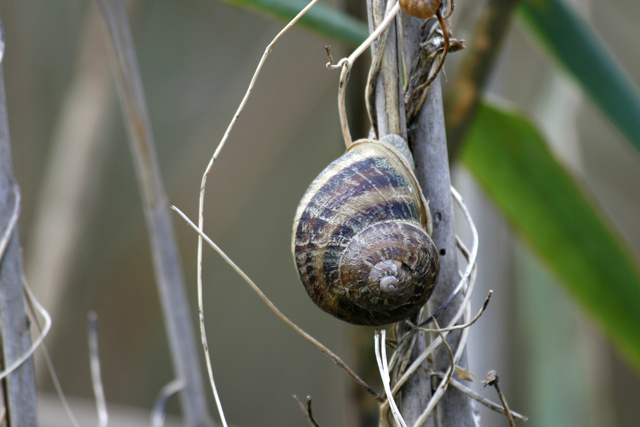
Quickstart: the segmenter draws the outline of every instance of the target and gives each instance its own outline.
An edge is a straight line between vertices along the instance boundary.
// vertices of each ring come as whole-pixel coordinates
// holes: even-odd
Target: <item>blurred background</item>
[[[15,173],[24,197],[20,225],[27,279],[55,321],[47,345],[64,389],[80,413],[92,404],[87,339],[87,312],[93,309],[99,316],[100,355],[106,396],[114,413],[147,414],[160,388],[174,378],[152,269],[145,223],[123,122],[105,46],[106,33],[93,1],[58,0],[0,3],[6,47],[3,63]],[[372,330],[345,324],[316,309],[299,283],[290,254],[291,225],[298,201],[316,175],[344,151],[336,105],[338,73],[327,70],[324,45],[331,45],[335,59],[347,53],[347,46],[296,27],[279,42],[266,64],[250,100],[207,182],[206,231],[291,319],[364,373],[368,367],[358,348],[373,342]],[[478,307],[490,288],[495,292],[488,310],[472,330],[469,352],[471,371],[481,378],[491,369],[497,370],[511,408],[530,417],[527,426],[636,426],[640,417],[640,380],[633,370],[511,230],[467,172],[457,164],[453,180],[470,207],[480,233],[479,282],[474,307]],[[164,180],[170,201],[195,219],[201,175],[245,91],[263,50],[284,24],[264,15],[211,0],[139,0],[128,2],[132,28]],[[322,426],[371,425],[354,409],[359,391],[335,364],[281,322],[215,253],[204,249],[205,313],[214,374],[228,421],[235,426],[307,425],[292,396],[313,396],[315,415]],[[541,126],[555,153],[582,181],[634,249],[640,254],[640,158],[563,72],[548,59],[516,15],[490,83],[490,93],[508,100]],[[620,0],[601,2],[577,0],[570,2],[594,27],[635,82],[640,83],[640,3]],[[196,329],[195,274],[196,235],[175,217],[176,227]],[[40,358],[36,363],[42,426],[68,424],[58,416],[51,380]],[[459,1],[453,19],[456,38],[468,38],[484,2]],[[484,425],[508,425],[507,419],[482,411]],[[368,123],[351,118],[355,138],[365,136]],[[450,56],[444,71],[452,76],[462,52]],[[357,82],[352,81],[350,97],[359,98]],[[493,389],[482,393],[495,400]],[[366,60],[356,66],[367,72]],[[339,0],[329,3],[344,10]]]

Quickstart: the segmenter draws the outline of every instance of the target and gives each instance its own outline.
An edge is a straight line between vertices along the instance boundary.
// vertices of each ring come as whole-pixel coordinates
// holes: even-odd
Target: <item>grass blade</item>
[[[615,231],[576,181],[553,156],[535,128],[519,114],[484,103],[480,106],[476,120],[467,138],[462,154],[463,161],[513,226],[560,279],[570,292],[594,317],[628,358],[640,369],[640,274],[637,257]]]
[[[540,40],[551,53],[574,77],[591,99],[628,140],[639,153],[640,151],[640,94],[639,90],[592,28],[561,0],[525,0],[520,3],[520,10],[525,20]]]

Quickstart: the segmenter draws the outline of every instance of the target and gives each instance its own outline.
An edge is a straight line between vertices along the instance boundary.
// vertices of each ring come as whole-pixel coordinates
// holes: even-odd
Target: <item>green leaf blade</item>
[[[602,41],[586,22],[585,22],[561,0],[525,0],[520,3],[519,7],[525,20],[544,45],[553,55],[576,79],[590,98],[628,140],[636,150],[640,153],[640,91],[616,60]]]
[[[343,42],[350,45],[358,45],[368,37],[368,29],[366,24],[340,11],[323,4],[315,4],[300,21],[300,25],[310,29],[317,33]],[[233,5],[255,10],[269,14],[283,21],[289,21],[296,15],[308,4],[308,0],[223,0]]]
[[[590,312],[636,366],[640,369],[640,273],[636,257],[600,213],[593,202],[582,190],[580,186],[553,156],[538,133],[523,116],[486,104],[480,106],[476,120],[468,136],[462,156],[464,162],[514,227],[562,281],[572,295]]]

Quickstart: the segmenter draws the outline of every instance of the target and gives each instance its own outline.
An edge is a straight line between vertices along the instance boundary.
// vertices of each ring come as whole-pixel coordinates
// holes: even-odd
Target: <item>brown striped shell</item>
[[[435,246],[427,232],[430,227],[430,216],[428,208],[416,179],[402,155],[389,145],[374,140],[361,140],[355,142],[344,155],[329,165],[312,183],[301,201],[294,219],[292,249],[299,276],[310,297],[321,309],[344,321],[362,325],[384,325],[406,318],[419,310],[430,296],[437,281],[439,261]]]
[[[435,16],[437,10],[442,2],[442,0],[399,0],[400,6],[403,11],[408,14],[417,18],[422,19],[427,19]]]

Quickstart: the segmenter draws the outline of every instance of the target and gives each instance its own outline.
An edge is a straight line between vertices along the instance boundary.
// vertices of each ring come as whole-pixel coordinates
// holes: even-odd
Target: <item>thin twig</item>
[[[108,423],[108,414],[101,375],[100,361],[98,347],[97,314],[92,310],[88,315],[88,334],[91,378],[94,394],[96,401],[97,410],[99,421],[99,427],[107,427]]]
[[[336,355],[330,350],[314,338],[299,327],[285,316],[280,311],[268,298],[260,289],[232,260],[176,206],[171,206],[199,235],[206,242],[222,257],[225,262],[233,268],[236,272],[258,295],[269,308],[282,320],[293,329],[331,358],[334,362],[343,369],[368,392],[381,403],[384,399],[368,385],[350,368]]]
[[[212,168],[214,163],[225,144],[233,128],[246,104],[263,66],[267,58],[278,41],[318,0],[311,0],[276,36],[266,48],[264,53],[260,60],[243,98],[239,106],[209,162],[202,177],[200,189],[198,213],[198,229],[204,230],[204,208],[205,194],[207,178]],[[206,330],[204,322],[204,311],[202,285],[202,255],[203,247],[202,237],[199,235],[197,250],[197,288],[199,312],[199,320],[202,344],[204,349],[207,368],[211,386],[223,425],[226,427],[226,422],[220,401],[215,384],[208,349],[208,344],[206,336]]]
[[[448,52],[449,52],[449,29],[444,20],[439,9],[436,13],[437,18],[443,33],[444,43],[443,51],[439,62],[434,71],[429,76],[425,82],[413,91],[406,104],[408,110],[409,109],[415,96],[423,91],[430,86],[437,76],[442,68]],[[411,116],[414,116],[421,108],[426,98],[424,96],[413,110]]]
[[[439,335],[449,354],[451,363],[451,367],[448,372],[449,373],[442,387],[446,387],[446,386],[450,381],[452,377],[454,369],[456,364],[454,359],[454,355],[452,350],[446,339],[443,335],[443,331],[439,329],[439,327],[436,318],[433,321],[436,328],[435,331]]]
[[[163,427],[165,419],[166,408],[170,401],[180,390],[184,388],[184,382],[179,379],[175,379],[164,386],[160,391],[153,407],[151,414],[151,427]]]
[[[406,324],[412,328],[418,330],[429,333],[437,333],[446,332],[463,329],[467,328],[474,324],[482,315],[486,309],[494,291],[490,290],[481,308],[474,318],[468,323],[447,328],[438,329],[431,329],[415,326],[409,319],[405,320]],[[437,323],[434,318],[434,322],[437,328]]]
[[[348,123],[346,112],[346,89],[350,73],[350,66],[348,63],[344,63],[341,73],[339,82],[338,99],[338,107],[341,126],[344,141],[347,149],[349,149],[353,143],[353,142]]]
[[[14,183],[13,188],[14,200],[14,204],[12,212],[7,225],[0,241],[0,260],[3,259],[6,249],[16,227],[19,217],[21,205],[21,194],[18,186]]]
[[[484,382],[485,385],[492,386],[495,388],[501,401],[503,405],[511,427],[515,427],[515,423],[512,415],[508,405],[506,399],[500,389],[498,384],[499,382],[499,377],[496,371],[493,370],[488,373]]]
[[[320,427],[319,423],[316,421],[313,415],[312,410],[312,401],[311,396],[307,396],[307,406],[305,407],[304,405],[296,395],[293,395],[294,398],[298,404],[300,408],[311,425],[315,427]]]
[[[507,415],[505,408],[494,402],[477,393],[471,389],[467,387],[462,383],[453,378],[450,384],[467,395],[490,409],[502,414]],[[527,421],[529,418],[512,410],[510,412],[513,417],[521,421]],[[431,376],[432,375],[440,377],[444,377],[444,373],[431,372]]]
[[[351,67],[357,58],[371,45],[390,24],[395,16],[397,15],[400,10],[400,6],[397,1],[378,28],[373,32],[369,36],[349,57],[343,58],[336,64],[327,64],[327,67],[331,69],[339,69],[347,62]]]
[[[391,391],[390,383],[390,379],[387,362],[386,353],[386,331],[384,330],[374,332],[374,345],[376,358],[382,381],[387,397],[387,402],[390,407],[393,416],[397,423],[404,427],[408,427],[400,412]]]
[[[62,388],[45,343],[43,340],[41,347],[42,348],[44,359],[54,387],[64,409],[73,427],[80,427],[78,422],[70,407]],[[40,312],[48,323],[51,324],[51,318],[49,314],[35,298],[26,280],[26,278],[23,274],[23,284],[27,298],[27,304],[31,313],[31,317],[39,330],[41,335],[43,334],[43,328],[37,316],[36,311]]]
[[[182,268],[161,174],[133,41],[125,7],[122,0],[97,0],[110,36],[113,53],[111,57],[128,130],[131,149],[147,225],[157,286],[160,298],[175,374],[184,381],[185,387],[180,393],[181,407],[187,427],[204,426],[213,426],[209,415],[205,391],[202,382],[196,342],[193,332]]]
[[[28,350],[18,357],[11,363],[4,370],[0,371],[0,380],[5,378],[25,363],[42,343],[49,332],[52,324],[51,319],[47,311],[40,305],[27,287],[24,287],[24,291],[32,300],[45,319],[45,326],[39,337],[33,341]],[[6,228],[5,229],[0,240],[0,261],[4,258],[6,249],[17,226],[20,211],[21,201],[21,194],[18,187],[15,183],[13,186],[14,200],[14,206]]]

